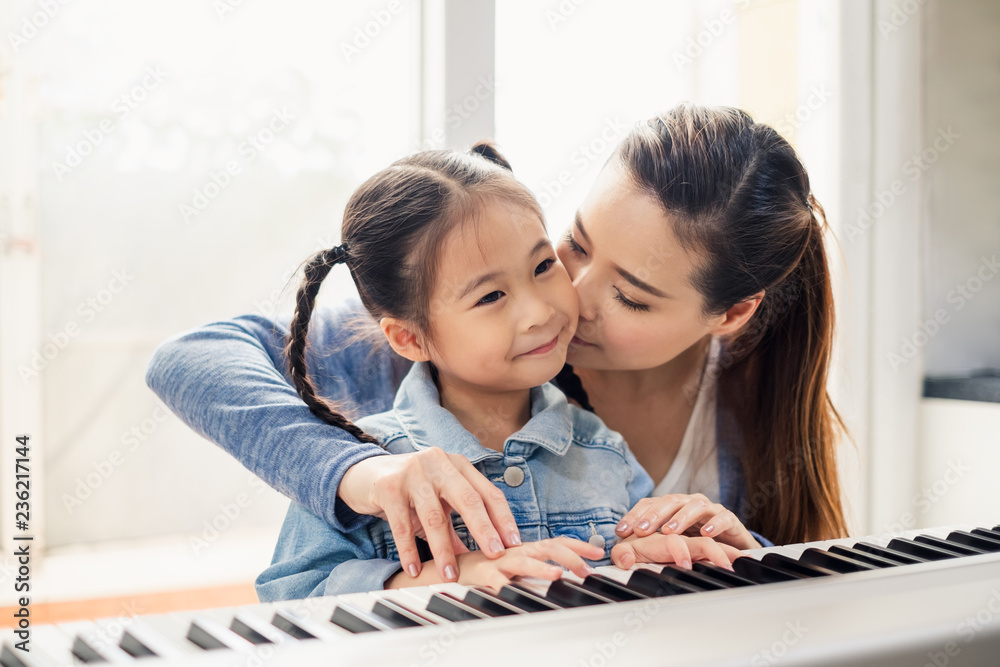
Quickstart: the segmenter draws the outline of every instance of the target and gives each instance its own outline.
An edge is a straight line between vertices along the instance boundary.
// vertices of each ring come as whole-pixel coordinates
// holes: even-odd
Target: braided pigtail
[[[367,434],[337,411],[332,403],[318,394],[307,369],[306,356],[308,327],[320,287],[334,265],[346,261],[348,252],[346,246],[342,245],[332,249],[319,252],[310,259],[305,268],[303,282],[297,293],[295,314],[290,326],[290,335],[285,350],[289,365],[289,371],[298,394],[309,408],[312,413],[324,421],[349,433],[361,442],[379,444],[375,438]]]

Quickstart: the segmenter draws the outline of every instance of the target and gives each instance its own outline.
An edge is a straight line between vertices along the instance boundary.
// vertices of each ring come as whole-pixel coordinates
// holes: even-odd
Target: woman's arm
[[[282,350],[286,339],[288,317],[273,321],[262,316],[248,315],[209,324],[168,339],[157,348],[147,370],[146,383],[188,426],[219,445],[271,486],[302,504],[336,528],[348,531],[371,519],[359,516],[337,497],[338,484],[345,473],[354,463],[386,453],[381,448],[358,440],[312,415],[289,381]],[[310,330],[309,366],[321,394],[355,408],[355,417],[381,412],[391,407],[401,364],[392,359],[389,347],[374,348],[371,342],[351,341],[350,321],[358,315],[367,316],[356,301],[331,309],[316,310]]]
[[[446,565],[457,566],[451,544],[451,524],[446,519],[452,509],[462,516],[472,536],[491,559],[502,554],[504,546],[520,544],[516,523],[502,493],[461,456],[457,462],[437,448],[386,458],[384,449],[364,443],[313,415],[297,394],[288,377],[283,352],[289,318],[274,321],[254,314],[206,325],[167,340],[156,349],[147,371],[147,384],[186,424],[227,451],[264,481],[344,533],[369,523],[373,514],[388,519],[406,571],[419,575],[421,564],[414,536],[424,533],[443,576]],[[386,411],[392,406],[395,391],[410,362],[394,354],[388,346],[377,346],[355,336],[357,319],[370,317],[356,300],[334,308],[317,309],[311,322],[308,365],[321,395],[355,408],[353,418]]]

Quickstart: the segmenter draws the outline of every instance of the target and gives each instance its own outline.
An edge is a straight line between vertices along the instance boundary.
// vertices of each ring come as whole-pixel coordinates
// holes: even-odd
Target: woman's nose
[[[579,307],[579,316],[580,320],[592,320],[596,318],[598,308],[596,306],[597,301],[594,297],[594,291],[592,288],[592,283],[589,279],[591,271],[588,269],[579,270],[573,280],[574,289],[577,291]]]

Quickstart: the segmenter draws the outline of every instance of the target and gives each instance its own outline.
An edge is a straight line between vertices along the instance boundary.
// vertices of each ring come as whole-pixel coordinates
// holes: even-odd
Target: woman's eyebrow
[[[670,298],[670,296],[653,286],[641,280],[637,277],[616,265],[613,265],[616,271],[628,282],[634,286],[660,298]]]
[[[634,286],[660,298],[672,298],[657,288],[642,280],[615,264],[613,266],[617,273],[623,277],[628,282]],[[575,225],[581,235],[588,244],[592,244],[591,241],[582,224],[580,213],[577,211],[575,217]]]

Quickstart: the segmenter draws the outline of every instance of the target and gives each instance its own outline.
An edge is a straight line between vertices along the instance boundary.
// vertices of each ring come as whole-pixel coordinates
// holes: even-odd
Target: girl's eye
[[[541,274],[547,271],[555,262],[555,260],[551,258],[545,260],[536,267],[535,272],[536,276]]]
[[[478,301],[476,306],[481,305],[486,305],[497,302],[503,295],[503,292],[499,291],[495,291],[488,294]]]
[[[615,287],[616,294],[615,298],[624,306],[630,310],[637,312],[645,312],[649,310],[649,306],[635,302],[625,297],[623,293]]]
[[[566,232],[564,239],[569,243],[571,250],[575,253],[583,255],[587,254],[580,245],[576,242],[571,230]]]

